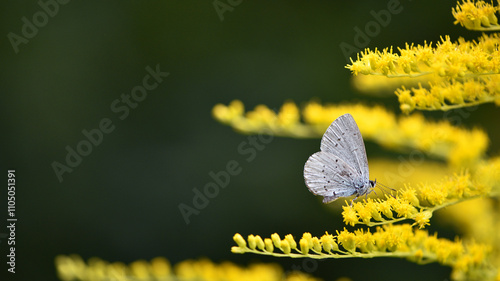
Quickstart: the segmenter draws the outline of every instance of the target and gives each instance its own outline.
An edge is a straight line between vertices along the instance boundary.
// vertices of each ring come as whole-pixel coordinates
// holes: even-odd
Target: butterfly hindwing
[[[304,168],[304,176],[306,185],[313,194],[324,196],[323,202],[326,203],[336,200],[337,198],[350,196],[356,193],[357,191],[355,187],[355,177],[359,177],[358,172],[347,163],[337,156],[328,152],[321,151],[313,154],[307,161]]]

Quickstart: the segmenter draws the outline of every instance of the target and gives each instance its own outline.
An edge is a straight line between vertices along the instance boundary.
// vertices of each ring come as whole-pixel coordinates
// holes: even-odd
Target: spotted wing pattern
[[[356,193],[356,189],[353,187],[354,183],[354,178],[357,173],[356,171],[340,158],[330,153],[324,152],[315,152],[307,161],[304,168],[304,174],[305,182],[309,189],[314,194],[324,196],[323,203],[328,203],[342,197],[350,196]]]
[[[309,157],[304,167],[304,174],[305,182],[310,191],[314,194],[324,196],[323,203],[328,203],[342,197],[346,197],[357,194],[369,185],[369,176],[368,165],[364,143],[358,127],[353,118],[350,114],[345,114],[336,119],[328,128],[322,138],[320,150]]]
[[[344,114],[336,119],[329,127],[323,136],[320,149],[325,152],[332,153],[345,161],[350,166],[357,171],[367,183],[369,179],[369,173],[367,157],[365,147],[362,136],[356,123],[351,114]]]

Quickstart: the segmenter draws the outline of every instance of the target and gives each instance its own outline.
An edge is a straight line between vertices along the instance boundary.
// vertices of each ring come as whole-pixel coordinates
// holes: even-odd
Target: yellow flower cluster
[[[478,164],[476,168],[474,177],[481,180],[482,183],[492,189],[491,196],[500,196],[500,157],[496,157],[491,159],[486,160]]]
[[[472,106],[493,101],[496,105],[500,105],[500,78],[497,76],[486,76],[463,81],[451,80],[453,81],[446,80],[435,83],[429,82],[429,88],[423,87],[420,83],[418,88],[412,88],[409,90],[404,86],[394,92],[399,98],[401,112],[408,113],[416,109],[423,110],[440,110],[445,111],[466,106]]]
[[[418,210],[418,199],[414,196],[417,202],[417,207],[411,203],[401,198],[389,197],[386,201],[369,199],[362,202],[354,203],[353,207],[344,205],[342,214],[345,224],[353,226],[360,223],[371,226],[399,221],[407,218],[414,219],[421,229],[428,224],[429,220],[433,213],[428,211],[423,212]]]
[[[411,150],[416,149],[430,156],[446,160],[454,166],[463,165],[472,165],[483,155],[488,146],[488,136],[480,129],[467,130],[452,126],[447,120],[436,123],[425,120],[421,115],[404,116],[397,120],[395,115],[381,106],[368,106],[360,104],[344,105],[324,105],[314,102],[307,103],[301,112],[293,102],[286,102],[277,113],[262,105],[257,106],[254,110],[245,113],[243,105],[240,101],[233,101],[227,106],[218,103],[213,109],[213,115],[218,121],[231,126],[237,130],[246,133],[261,133],[300,138],[313,137],[320,138],[332,121],[341,115],[347,113],[352,114],[359,127],[364,139],[372,140],[389,149],[402,150]],[[300,122],[301,114],[304,122]]]
[[[345,229],[335,236],[327,233],[320,237],[314,237],[309,233],[304,233],[298,244],[290,234],[283,239],[276,233],[269,238],[263,239],[259,236],[249,235],[247,241],[239,234],[235,234],[233,238],[237,245],[231,248],[233,253],[254,253],[273,256],[306,257],[319,259],[330,258],[348,258],[357,257],[362,258],[385,257],[394,257],[405,258],[420,264],[435,262],[452,267],[455,275],[464,275],[478,267],[482,267],[489,252],[489,248],[481,244],[473,243],[466,244],[459,240],[453,241],[437,237],[437,235],[429,235],[427,231],[413,229],[409,224],[391,225],[376,228],[376,232],[372,233],[368,230],[357,230],[351,233]]]
[[[480,75],[492,74],[496,74],[500,73],[500,58],[497,46],[499,38],[497,33],[480,37],[478,41],[467,41],[463,38],[459,38],[458,42],[452,42],[449,36],[445,36],[434,48],[431,43],[417,46],[406,44],[404,49],[398,48],[399,54],[393,52],[393,48],[386,48],[381,51],[367,49],[359,54],[356,61],[352,61],[352,64],[345,66],[355,75],[361,74],[368,75],[381,75],[389,77],[413,77],[431,74],[436,74],[442,77],[453,78],[476,77]]]
[[[495,74],[500,74],[500,51],[497,46],[500,39],[498,34],[482,35],[477,41],[467,41],[461,37],[457,42],[451,42],[450,37],[446,36],[434,47],[430,44],[419,45],[415,46],[406,44],[405,49],[398,48],[399,54],[393,53],[392,48],[380,51],[376,49],[372,51],[367,49],[359,54],[357,60],[346,66],[355,76],[359,74],[370,75],[380,75],[391,78],[398,77],[406,77],[419,78],[418,88],[412,87],[408,90],[404,86],[396,91],[402,112],[409,113],[415,109],[426,110],[445,110],[491,102],[500,105],[500,79]],[[428,76],[426,86],[421,85],[423,75]],[[356,87],[366,87],[375,84],[372,80],[372,84],[365,83]],[[405,80],[399,79],[401,84],[412,84]],[[387,83],[378,78],[375,80],[383,85]],[[364,79],[356,79],[354,83],[363,83]]]
[[[472,2],[469,0],[465,0],[467,1],[462,1],[462,4],[458,3],[456,8],[452,8],[452,14],[456,20],[453,24],[459,24],[470,30],[486,31],[499,30],[498,20],[495,14],[499,9],[499,8],[483,1],[478,1]]]
[[[119,281],[140,280],[162,280],[172,275],[172,269],[170,264],[165,258],[159,257],[153,259],[149,262],[142,260],[135,261],[128,266],[121,262],[109,263],[98,258],[90,258],[86,264],[79,255],[74,255],[66,256],[60,255],[55,258],[57,274],[60,280],[65,281],[79,280],[80,281],[94,281],[115,280]]]
[[[437,219],[442,221],[447,224],[452,224],[461,231],[463,237],[475,240],[492,246],[491,262],[496,268],[500,268],[500,234],[500,206],[496,200],[491,198],[482,197],[477,199],[464,202],[459,205],[447,207],[440,212]],[[474,173],[474,178],[483,180],[479,183],[491,187],[490,197],[500,196],[500,157],[496,157],[479,165]]]
[[[496,196],[499,183],[499,171],[497,166],[499,161],[495,160],[488,164],[484,164],[474,175],[468,172],[457,174],[442,181],[431,184],[422,184],[416,189],[408,185],[403,189],[399,190],[396,196],[387,196],[387,200],[375,199],[369,199],[354,203],[352,207],[347,202],[343,209],[342,215],[345,223],[352,226],[359,224],[363,224],[370,226],[392,223],[408,219],[412,219],[419,228],[423,228],[428,225],[434,211],[441,209],[447,206],[455,204],[481,196]],[[494,185],[491,183],[497,181]]]
[[[79,280],[80,281],[142,281],[169,280],[200,281],[204,280],[211,281],[218,281],[222,280],[229,281],[233,280],[242,281],[252,281],[256,280],[271,281],[321,281],[321,280],[300,272],[294,272],[286,274],[280,266],[276,264],[266,264],[260,263],[252,264],[247,267],[242,267],[229,262],[224,262],[220,264],[216,264],[207,259],[195,260],[187,260],[176,264],[173,268],[165,258],[161,257],[154,258],[149,262],[142,260],[133,262],[128,266],[120,262],[110,263],[97,258],[90,258],[87,264],[77,255],[73,255],[67,256],[61,255],[56,257],[55,262],[58,276],[60,280],[65,281]]]
[[[307,138],[315,135],[308,126],[300,123],[300,115],[299,110],[295,103],[291,102],[287,102],[283,104],[278,113],[263,105],[256,106],[254,110],[249,112],[244,117],[244,106],[242,102],[238,100],[234,100],[227,106],[220,104],[215,105],[212,110],[212,114],[217,121],[229,125],[239,132],[249,134],[266,134],[278,136],[287,136],[299,138]]]

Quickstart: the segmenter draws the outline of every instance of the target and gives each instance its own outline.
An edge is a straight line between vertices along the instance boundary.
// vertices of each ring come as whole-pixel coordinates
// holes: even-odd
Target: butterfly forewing
[[[320,150],[334,155],[341,159],[361,175],[362,178],[368,180],[369,174],[368,163],[364,143],[361,134],[357,125],[353,118],[350,114],[344,114],[336,119],[328,128],[322,138]]]

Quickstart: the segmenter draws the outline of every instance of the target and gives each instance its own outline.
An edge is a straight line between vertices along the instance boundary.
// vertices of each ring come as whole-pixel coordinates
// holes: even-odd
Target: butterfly
[[[330,203],[341,197],[357,196],[351,202],[360,196],[369,194],[376,185],[376,180],[373,181],[369,179],[369,170],[366,152],[362,136],[356,123],[350,114],[344,114],[333,121],[324,134],[321,141],[320,150],[309,157],[304,166],[304,175],[305,183],[308,188],[313,194],[323,196],[323,203]]]

